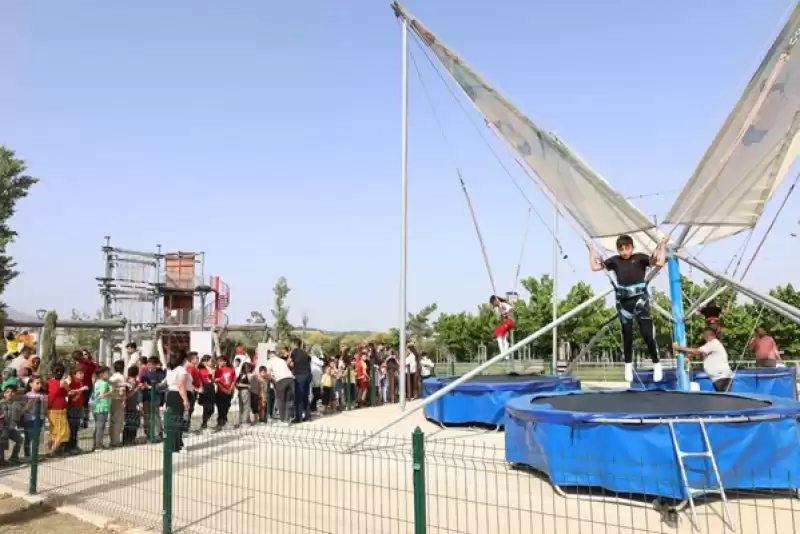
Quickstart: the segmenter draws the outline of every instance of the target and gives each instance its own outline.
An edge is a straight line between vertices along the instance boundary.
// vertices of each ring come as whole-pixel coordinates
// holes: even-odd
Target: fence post
[[[156,443],[155,431],[156,427],[156,418],[158,410],[156,398],[156,390],[154,385],[151,385],[149,392],[148,421],[148,442],[151,444]]]
[[[449,361],[449,376],[454,376],[456,375],[455,368],[455,358],[451,356],[450,360]]]
[[[370,375],[369,379],[370,385],[369,383],[370,393],[370,406],[375,408],[376,404],[376,382],[375,377],[376,373],[375,369],[376,369],[375,365],[373,364]]]
[[[36,495],[38,483],[38,460],[40,443],[42,404],[42,400],[40,398],[35,401],[34,411],[33,434],[30,445],[31,449],[30,451],[31,455],[29,477],[29,484],[28,491],[29,495]]]
[[[425,479],[424,454],[424,432],[418,426],[412,434],[412,453],[414,517],[414,534],[425,534],[427,525]]]
[[[174,428],[177,426],[169,409],[165,410],[164,425],[163,457],[162,474],[162,534],[172,534],[172,505],[173,475],[173,460],[172,445],[174,438]]]
[[[351,372],[349,366],[346,370],[345,379],[345,392],[346,410],[351,410]]]

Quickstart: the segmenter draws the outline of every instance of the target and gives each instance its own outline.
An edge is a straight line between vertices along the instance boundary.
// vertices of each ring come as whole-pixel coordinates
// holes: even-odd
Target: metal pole
[[[111,318],[111,295],[109,283],[113,275],[113,268],[111,258],[112,250],[110,244],[110,236],[105,236],[105,244],[103,248],[104,264],[104,277],[103,302],[101,320],[105,321]],[[110,354],[108,336],[105,330],[100,333],[99,353],[97,361],[102,364],[108,364],[110,359]]]
[[[552,309],[553,321],[557,321],[558,311],[558,262],[559,250],[557,237],[559,212],[557,208],[554,208],[553,231],[553,241],[552,245],[553,251],[553,281],[552,304]],[[552,328],[552,353],[551,374],[555,375],[557,372],[558,348],[558,335],[557,326]]]
[[[565,322],[606,297],[612,292],[614,288],[608,288],[607,290],[593,297],[574,308],[556,320],[541,328],[494,357],[484,362],[431,395],[371,433],[358,441],[347,450],[351,452],[356,448],[416,412],[446,395],[455,388],[475,377],[491,366],[500,362],[510,354],[529,344],[559,325]]]
[[[401,228],[400,277],[399,344],[400,367],[399,372],[399,393],[401,411],[406,409],[406,354],[407,290],[407,157],[408,87],[408,20],[402,16],[402,66],[401,151]]]
[[[800,309],[783,302],[771,296],[759,292],[747,286],[733,278],[713,270],[693,258],[689,258],[683,255],[676,254],[677,257],[708,275],[721,281],[733,287],[753,299],[763,303],[772,309],[796,323],[800,324]]]
[[[685,329],[680,267],[674,246],[669,246],[667,250],[667,262],[673,326],[673,340],[682,346],[686,346],[686,333]],[[678,389],[684,391],[689,391],[689,377],[686,371],[686,367],[681,357],[676,362],[676,367],[678,382]]]

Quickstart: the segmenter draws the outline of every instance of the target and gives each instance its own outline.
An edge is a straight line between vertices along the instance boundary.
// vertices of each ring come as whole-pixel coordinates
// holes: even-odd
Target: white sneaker
[[[656,382],[661,382],[663,378],[663,371],[661,363],[659,362],[660,363],[655,363],[653,369],[653,381]]]
[[[624,377],[626,382],[631,383],[633,382],[633,364],[631,363],[625,363],[624,373]]]

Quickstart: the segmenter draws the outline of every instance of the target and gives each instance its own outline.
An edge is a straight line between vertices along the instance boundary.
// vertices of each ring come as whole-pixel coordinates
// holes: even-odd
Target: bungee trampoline
[[[765,395],[797,400],[797,369],[793,367],[785,367],[783,368],[755,368],[739,369],[735,371],[730,393]],[[649,370],[635,370],[631,388],[637,390],[662,390],[673,391],[678,389],[677,372],[673,369],[664,369],[662,381],[653,382],[653,372]],[[702,371],[694,371],[691,375],[691,381],[698,384],[701,391],[714,391],[711,381],[706,373]]]
[[[800,429],[798,421],[800,402],[784,398],[724,393],[668,391],[580,391],[520,396],[506,404],[505,451],[507,462],[530,467],[547,475],[559,494],[564,495],[563,487],[601,488],[617,494],[652,496],[679,502],[677,510],[689,502],[694,516],[694,497],[729,490],[770,490],[796,491],[800,486]]]
[[[508,400],[524,395],[536,393],[579,390],[581,386],[579,379],[569,375],[560,376],[531,374],[523,375],[513,373],[498,375],[479,375],[460,385],[444,396],[424,408],[424,415],[430,420],[444,425],[467,424],[475,424],[491,426],[505,426],[505,405]],[[428,397],[456,380],[459,377],[434,377],[423,380],[423,397]]]

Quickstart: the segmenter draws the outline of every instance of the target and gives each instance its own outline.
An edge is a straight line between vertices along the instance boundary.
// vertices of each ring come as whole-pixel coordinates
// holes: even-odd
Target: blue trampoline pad
[[[526,375],[504,374],[502,375],[479,375],[458,386],[444,396],[425,407],[424,411],[427,418],[442,424],[476,424],[498,426],[505,426],[505,402],[518,396],[535,393],[561,391],[571,391],[580,389],[580,381],[572,375],[560,376],[532,374]],[[427,397],[454,382],[459,377],[435,377],[423,380],[423,396]]]
[[[800,430],[797,419],[800,415],[800,402],[788,399],[768,396],[701,392],[613,390],[554,393],[522,396],[509,401],[506,406],[507,420],[505,431],[506,461],[527,465],[548,475],[555,486],[603,488],[616,493],[656,496],[679,500],[687,499],[668,422],[672,420],[676,439],[682,452],[701,452],[706,450],[699,420],[704,421],[725,489],[786,491],[800,488]],[[717,486],[709,457],[685,457],[684,462],[690,487],[712,490]]]

